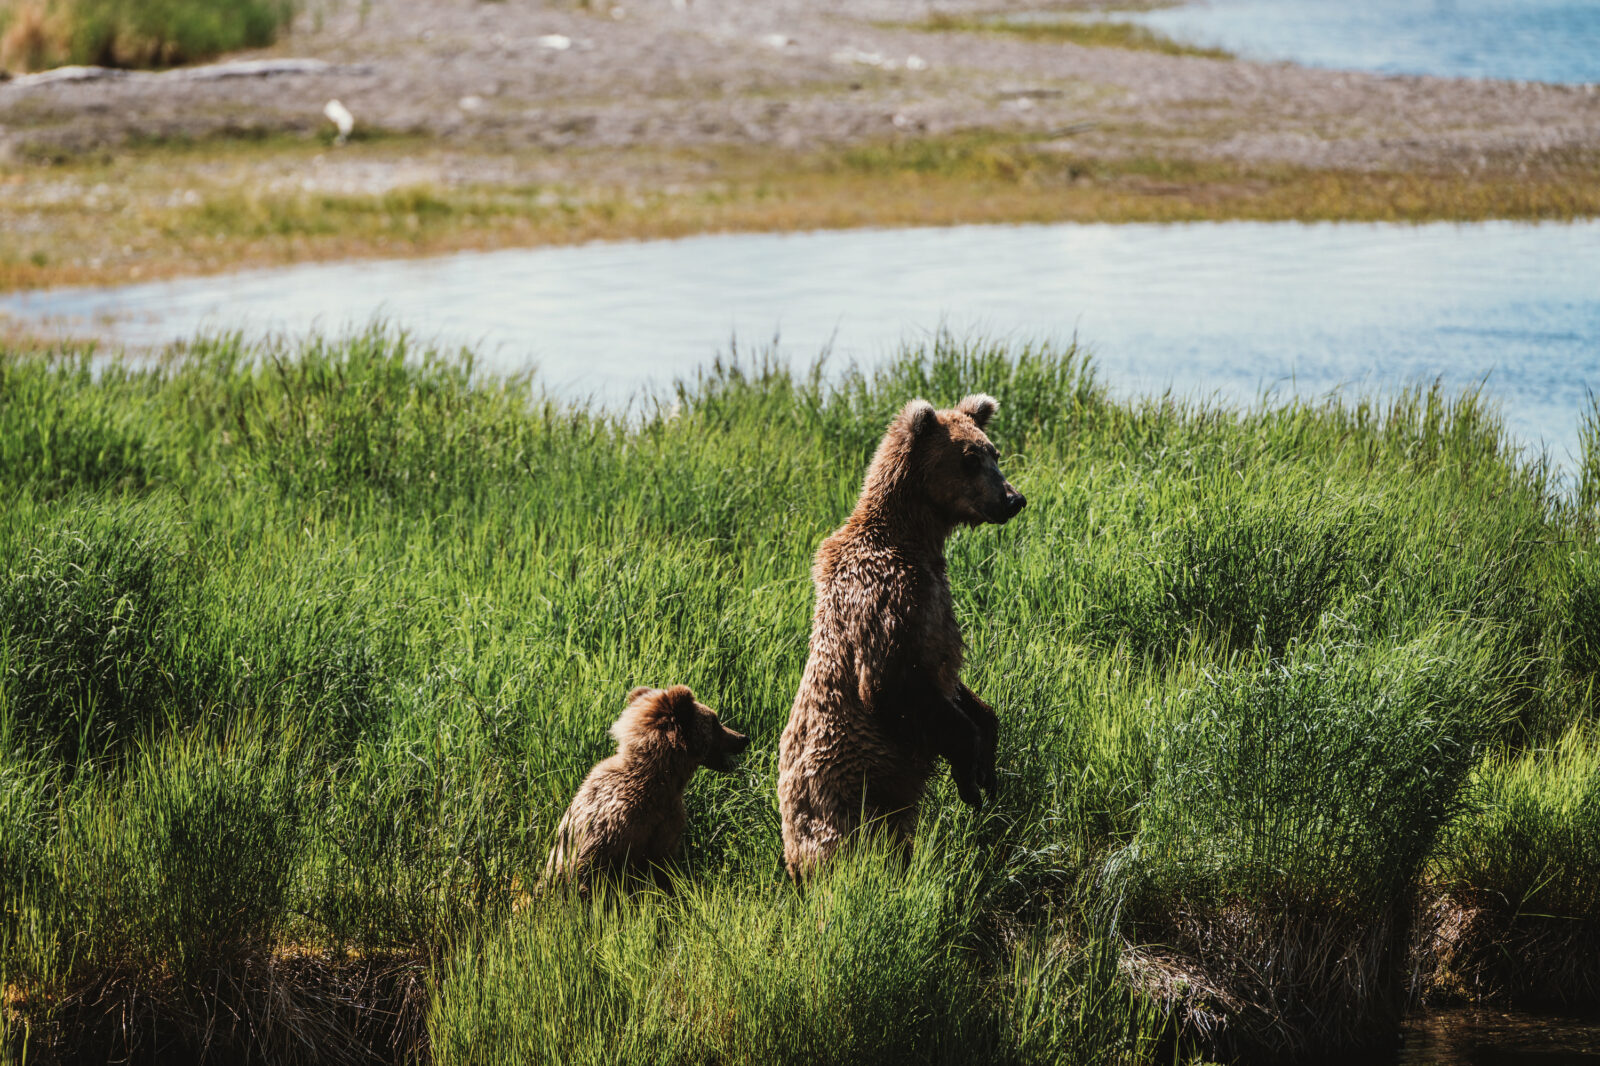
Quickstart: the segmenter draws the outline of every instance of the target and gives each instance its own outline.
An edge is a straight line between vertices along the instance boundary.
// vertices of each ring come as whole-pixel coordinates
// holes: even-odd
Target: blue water
[[[1119,394],[1175,393],[1249,404],[1263,392],[1314,397],[1335,389],[1379,394],[1436,378],[1457,389],[1483,384],[1519,440],[1570,468],[1590,387],[1600,391],[1600,221],[1565,224],[1389,225],[1232,222],[1182,225],[1030,225],[714,236],[668,241],[460,254],[436,259],[315,265],[126,287],[69,289],[0,297],[0,309],[32,327],[104,334],[132,346],[155,346],[213,329],[297,333],[358,327],[378,316],[443,343],[473,345],[491,370],[532,368],[557,392],[617,403],[702,366],[736,339],[746,351],[779,337],[778,353],[803,366],[830,348],[834,364],[876,362],[944,327],[1006,339],[1080,342],[1094,353],[1103,378]]]
[[[1134,20],[1184,42],[1225,48],[1247,59],[1290,60],[1315,67],[1395,73],[1494,78],[1574,84],[1600,82],[1600,0],[1201,0],[1181,6],[1117,18]]]

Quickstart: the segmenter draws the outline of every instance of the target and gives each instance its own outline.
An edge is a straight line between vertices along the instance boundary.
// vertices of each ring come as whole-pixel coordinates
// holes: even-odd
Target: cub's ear
[[[649,693],[654,690],[649,686],[640,686],[631,690],[627,695],[625,703],[630,704],[642,696]]]
[[[970,417],[980,430],[984,428],[998,409],[999,401],[987,394],[980,393],[966,396],[958,404],[956,410]]]
[[[921,398],[916,398],[906,404],[897,417],[896,422],[903,426],[910,437],[915,439],[937,423],[937,415],[935,409],[931,403]]]
[[[684,737],[693,736],[693,728],[697,715],[697,704],[692,691],[685,685],[675,685],[663,691],[663,700],[670,710],[673,720]]]

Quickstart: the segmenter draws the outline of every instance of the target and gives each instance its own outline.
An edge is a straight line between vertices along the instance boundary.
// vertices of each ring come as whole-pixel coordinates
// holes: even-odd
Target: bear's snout
[[[749,737],[722,726],[721,734],[715,750],[705,764],[711,770],[721,772],[731,771],[734,767],[734,758],[746,750],[749,744]]]

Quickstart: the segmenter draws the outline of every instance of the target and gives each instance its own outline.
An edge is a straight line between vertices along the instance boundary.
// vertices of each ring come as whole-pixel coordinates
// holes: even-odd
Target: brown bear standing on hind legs
[[[679,684],[668,689],[637,688],[629,693],[627,707],[610,730],[618,745],[617,753],[597,764],[586,777],[562,819],[544,874],[544,884],[568,879],[586,890],[595,875],[641,876],[648,873],[665,888],[665,870],[658,864],[676,854],[687,819],[682,793],[699,765],[718,771],[732,770],[732,758],[747,747],[749,738],[722,725],[714,711],[696,701],[690,689]]]
[[[957,526],[1007,522],[1026,504],[998,469],[998,453],[983,431],[999,405],[991,396],[968,395],[954,409],[937,411],[926,400],[913,400],[892,421],[868,469],[859,500],[847,523],[824,541],[814,561],[815,605],[809,659],[781,742],[778,788],[786,862],[791,878],[800,879],[835,852],[865,821],[880,825],[904,848],[910,846],[922,793],[940,755],[949,760],[962,800],[975,807],[995,785],[994,757],[997,723],[993,711],[959,680],[963,646],[947,578],[944,542]]]

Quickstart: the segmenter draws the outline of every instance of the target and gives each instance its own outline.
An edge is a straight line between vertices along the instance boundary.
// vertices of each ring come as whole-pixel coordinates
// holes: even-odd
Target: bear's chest
[[[931,668],[937,673],[942,687],[953,691],[961,665],[962,642],[948,579],[943,570],[929,568],[917,572],[913,597],[916,607],[913,618],[912,638],[920,653],[918,657],[925,668]]]

